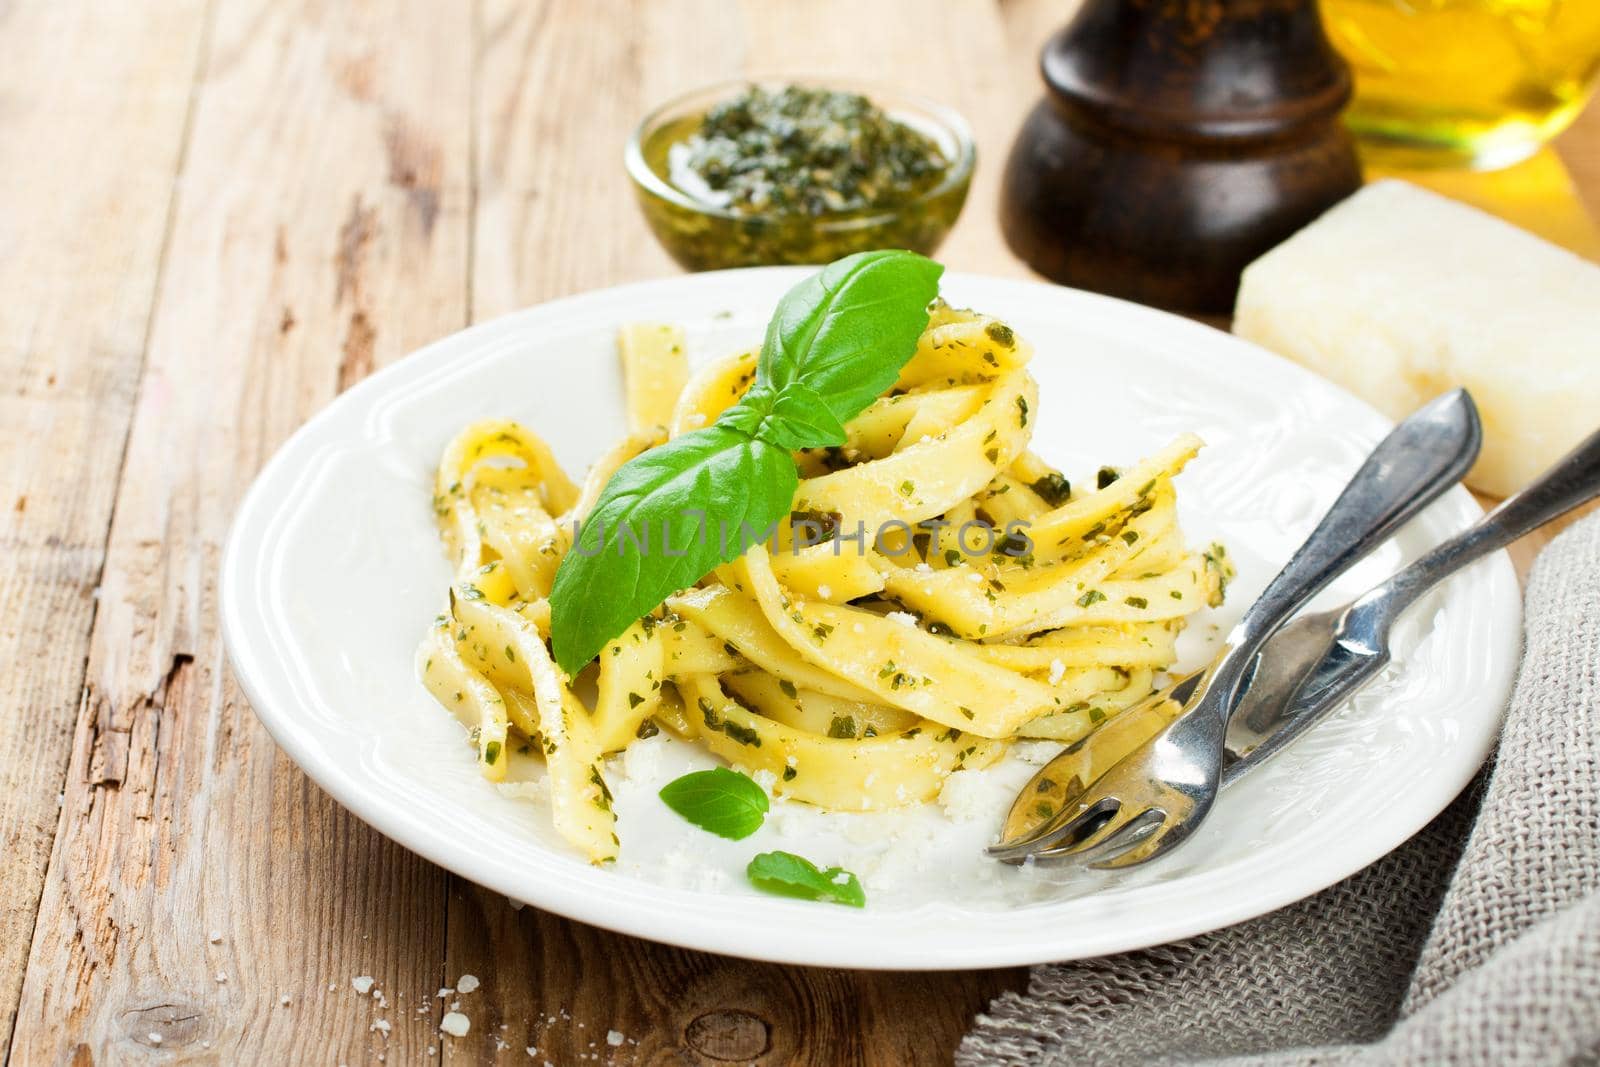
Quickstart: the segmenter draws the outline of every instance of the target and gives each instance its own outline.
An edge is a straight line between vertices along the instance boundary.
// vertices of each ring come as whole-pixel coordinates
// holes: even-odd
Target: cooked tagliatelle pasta
[[[1151,691],[1157,674],[1174,663],[1176,636],[1194,612],[1219,601],[1228,572],[1220,548],[1197,552],[1186,545],[1178,525],[1173,479],[1202,445],[1188,435],[1122,471],[1101,470],[1091,486],[1075,486],[1028,450],[1039,410],[1028,345],[995,319],[935,303],[917,350],[892,388],[847,425],[844,446],[794,453],[801,480],[793,502],[795,523],[665,602],[614,640],[575,678],[566,678],[551,659],[549,593],[577,528],[618,466],[671,436],[711,423],[750,386],[757,356],[752,351],[714,362],[687,380],[684,334],[673,325],[631,325],[619,335],[632,430],[596,463],[580,486],[569,480],[539,437],[513,422],[476,422],[449,444],[438,469],[434,508],[455,573],[447,605],[420,646],[419,671],[431,693],[470,727],[483,775],[500,781],[516,751],[544,758],[557,832],[593,862],[614,859],[619,849],[604,758],[664,728],[748,772],[769,772],[776,793],[833,810],[872,810],[930,800],[953,771],[990,764],[1018,737],[1076,742]]]

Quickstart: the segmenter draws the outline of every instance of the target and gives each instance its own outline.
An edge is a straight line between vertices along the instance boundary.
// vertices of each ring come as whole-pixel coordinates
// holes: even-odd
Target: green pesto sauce
[[[692,270],[775,264],[821,264],[857,252],[880,248],[899,248],[933,254],[959,215],[969,189],[970,173],[951,181],[954,164],[941,144],[920,129],[898,120],[859,94],[791,86],[778,89],[750,88],[702,112],[666,122],[640,146],[647,167],[704,211],[640,188],[640,203],[658,240],[680,264]]]
[[[776,90],[755,86],[707,111],[698,130],[670,152],[671,177],[680,188],[740,214],[779,212],[812,215],[885,207],[911,199],[937,183],[949,164],[934,141],[909,125],[896,121],[861,94],[789,86]]]

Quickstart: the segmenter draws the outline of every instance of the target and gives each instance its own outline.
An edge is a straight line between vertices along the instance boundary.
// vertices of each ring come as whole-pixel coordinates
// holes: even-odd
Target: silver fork
[[[1263,645],[1289,616],[1394,532],[1416,510],[1419,498],[1430,500],[1464,476],[1481,446],[1481,428],[1474,403],[1463,389],[1434,400],[1398,426],[1373,451],[1303,545],[1226,638],[1223,650],[1210,664],[1120,714],[1127,717],[1159,713],[1171,723],[1109,769],[1075,800],[1041,818],[1032,831],[989,847],[989,855],[1014,864],[1040,854],[1098,865],[1149,860],[1181,844],[1209,811],[1219,787],[1228,722],[1238,695],[1248,682]],[[1023,808],[1063,794],[1059,780],[1069,759],[1066,753],[1041,769],[1020,793],[1017,804]]]
[[[1269,643],[1274,651],[1292,626],[1295,644],[1280,667],[1269,668],[1264,659],[1248,691],[1241,698],[1227,733],[1228,749],[1240,757],[1224,770],[1224,785],[1281,750],[1340,705],[1343,698],[1373,678],[1391,660],[1390,633],[1399,616],[1442,579],[1600,495],[1600,434],[1598,430],[1517,494],[1512,495],[1473,526],[1446,541],[1342,609],[1299,617]]]
[[[1346,698],[1375,677],[1391,659],[1389,636],[1397,619],[1437,582],[1600,495],[1600,432],[1596,432],[1522,491],[1507,500],[1472,527],[1454,536],[1342,609],[1301,615],[1274,634],[1259,657],[1257,668],[1230,721],[1227,733],[1227,756],[1219,788],[1225,789],[1342,706]],[[1135,847],[1115,856],[1108,844],[1096,866],[1110,868],[1131,866],[1143,860]],[[1007,825],[1028,826],[1027,810],[1008,816]],[[1159,729],[1159,725],[1131,724],[1133,736]],[[1040,861],[1052,861],[1056,854],[1049,849],[1034,855]]]

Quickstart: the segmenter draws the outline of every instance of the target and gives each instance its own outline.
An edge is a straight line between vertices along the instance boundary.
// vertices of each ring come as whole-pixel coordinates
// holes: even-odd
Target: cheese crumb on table
[[[456,985],[456,991],[462,994],[470,994],[480,987],[480,981],[476,976],[469,974],[463,974],[459,979]]]
[[[352,988],[359,994],[366,995],[372,990],[375,979],[371,976],[363,975],[351,978]]]
[[[606,1037],[607,1044],[613,1047],[621,1046],[625,1039],[623,1034],[616,1030],[608,1030]]]
[[[470,1031],[470,1021],[467,1016],[459,1012],[452,1011],[446,1013],[443,1017],[440,1024],[440,1031],[455,1037],[465,1036]]]

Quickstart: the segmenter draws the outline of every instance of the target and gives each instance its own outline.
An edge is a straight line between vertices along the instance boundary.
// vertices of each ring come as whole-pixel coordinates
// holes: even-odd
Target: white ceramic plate
[[[784,962],[863,968],[931,969],[1021,964],[1131,950],[1218,928],[1304,898],[1372,862],[1421,828],[1457,794],[1491,749],[1520,644],[1519,598],[1513,570],[1502,553],[1453,579],[1406,617],[1393,669],[1288,753],[1224,795],[1195,840],[1163,861],[1124,875],[1013,871],[980,857],[1010,794],[1032,769],[1015,758],[958,791],[950,818],[935,804],[888,815],[831,815],[781,803],[764,829],[741,843],[712,838],[671,815],[653,795],[660,783],[707,757],[665,737],[621,760],[615,770],[622,858],[613,870],[592,868],[560,844],[539,801],[510,796],[478,777],[462,726],[432,702],[414,676],[413,647],[441,606],[449,575],[430,516],[431,471],[446,441],[471,419],[512,416],[541,433],[576,475],[624,428],[614,329],[629,319],[683,322],[699,361],[756,342],[775,302],[804,271],[769,269],[696,275],[598,292],[529,309],[441,340],[355,387],[306,424],[267,465],[241,507],[226,551],[221,598],[227,645],[238,678],[275,740],[322,787],[374,827],[431,860],[514,899],[621,932],[711,951]],[[1038,284],[956,275],[945,278],[946,296],[1008,320],[1036,346],[1041,411],[1033,448],[1074,475],[1132,461],[1183,431],[1198,431],[1210,445],[1179,481],[1182,518],[1191,543],[1224,540],[1241,571],[1226,605],[1190,629],[1184,655],[1195,662],[1292,552],[1389,423],[1326,381],[1228,335],[1177,317],[1097,296]],[[743,882],[748,856],[778,847],[860,873],[870,901],[862,910],[762,896]],[[1482,513],[1464,490],[1455,489],[1318,603],[1348,599]]]

